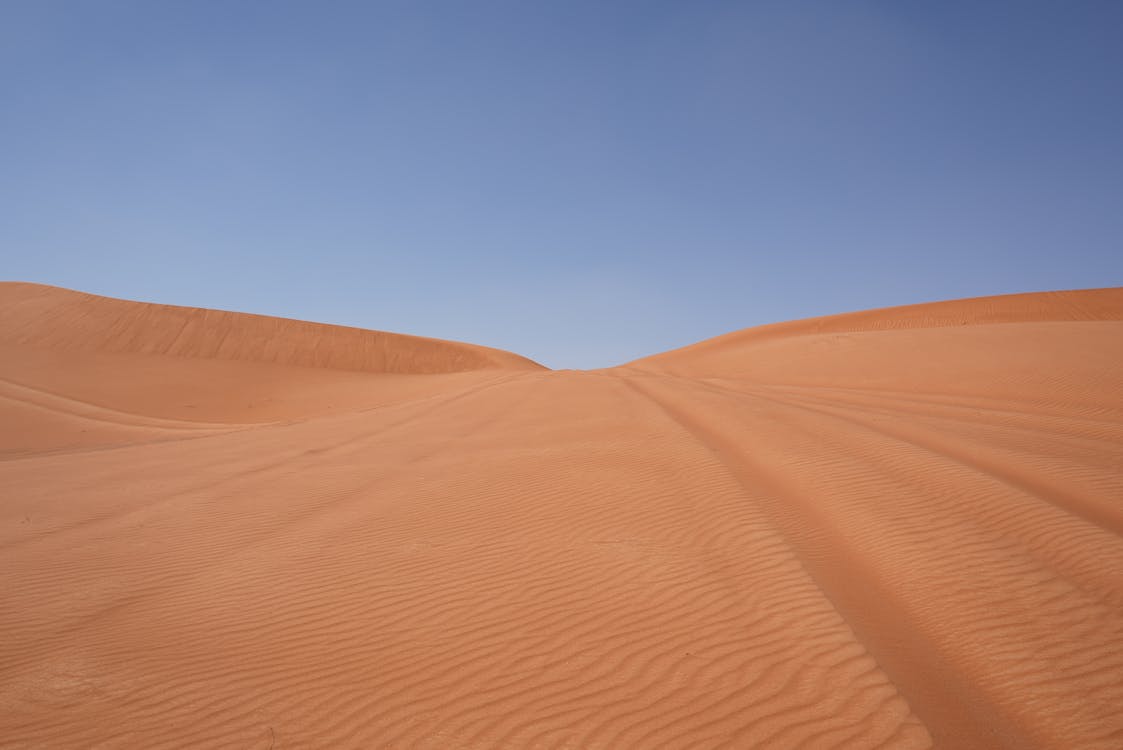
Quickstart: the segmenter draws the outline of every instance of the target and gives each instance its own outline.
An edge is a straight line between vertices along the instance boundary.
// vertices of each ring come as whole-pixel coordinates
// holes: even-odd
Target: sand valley
[[[1123,739],[1123,289],[1024,294],[877,310],[747,329],[611,369],[554,372],[516,354],[466,344],[243,314],[124,301],[31,284],[3,283],[0,297],[0,748],[928,748],[1122,748]]]

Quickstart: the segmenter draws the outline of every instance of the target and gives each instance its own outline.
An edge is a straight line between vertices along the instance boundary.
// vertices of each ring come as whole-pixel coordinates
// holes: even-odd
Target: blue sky
[[[441,2],[5,0],[0,10],[0,278],[42,282],[127,298],[239,310],[455,339],[511,349],[554,367],[605,367],[751,325],[893,304],[1033,290],[1123,285],[1123,4],[1111,0],[1038,2]]]

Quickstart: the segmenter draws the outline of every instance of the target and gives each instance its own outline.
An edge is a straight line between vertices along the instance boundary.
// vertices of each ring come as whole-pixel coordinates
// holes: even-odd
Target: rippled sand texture
[[[466,345],[230,313],[130,303],[33,285],[3,284],[0,298],[0,747],[491,748],[1123,748],[1123,289],[1020,295],[881,310],[751,329],[601,372],[547,371],[516,355]]]

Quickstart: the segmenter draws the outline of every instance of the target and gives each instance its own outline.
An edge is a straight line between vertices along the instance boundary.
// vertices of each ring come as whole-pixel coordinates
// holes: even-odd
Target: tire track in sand
[[[1119,568],[1102,558],[1119,552],[1116,538],[1074,516],[1070,516],[969,465],[955,464],[921,440],[905,444],[883,424],[826,414],[823,406],[777,398],[775,391],[723,393],[706,383],[662,380],[660,385],[689,393],[693,415],[736,432],[729,452],[757,459],[754,475],[783,468],[787,474],[777,476],[782,495],[798,513],[793,524],[833,530],[821,539],[808,532],[808,555],[819,554],[826,565],[848,571],[845,580],[861,580],[894,606],[896,622],[877,622],[876,601],[866,602],[855,613],[855,626],[875,625],[871,648],[888,635],[912,645],[889,644],[884,662],[907,696],[928,691],[912,702],[927,721],[934,707],[953,708],[956,695],[933,695],[930,675],[942,664],[945,675],[973,691],[972,705],[982,712],[983,725],[1020,727],[1022,746],[1054,746],[1079,740],[1080,746],[1114,748],[1121,732],[1110,708],[1123,702],[1123,670],[1114,660],[1123,637],[1118,607],[1111,604],[1110,570]],[[1058,564],[1091,588],[1076,589],[1056,572]],[[941,664],[922,666],[914,656],[935,653]],[[954,715],[928,722],[946,730],[956,726]],[[894,659],[903,655],[914,660],[893,670]],[[955,747],[963,746],[966,737],[944,738]],[[906,429],[923,436],[914,419]],[[1054,539],[1052,553],[1041,546]],[[982,735],[975,742],[997,744]]]
[[[707,408],[697,394],[705,389],[669,376],[629,376],[629,382],[716,455],[727,468],[751,492],[769,519],[783,534],[814,581],[931,732],[957,726],[954,736],[934,734],[937,743],[959,748],[1020,748],[1028,746],[1015,724],[989,712],[969,680],[954,670],[941,656],[935,644],[911,622],[893,591],[865,561],[866,552],[854,546],[822,506],[807,496],[777,469],[784,465],[795,469],[798,453],[773,462],[754,455],[744,438],[753,428],[788,418],[782,411],[758,412],[741,424],[731,417],[727,405]],[[737,437],[730,436],[729,429],[715,426],[731,424],[750,427]],[[683,392],[689,388],[691,395],[684,401]]]

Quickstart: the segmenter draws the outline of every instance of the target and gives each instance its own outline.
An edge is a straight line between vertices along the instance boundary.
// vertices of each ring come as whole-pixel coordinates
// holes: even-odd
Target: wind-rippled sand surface
[[[751,329],[605,371],[548,371],[516,355],[480,347],[240,314],[132,303],[34,285],[1,284],[0,309],[0,747],[489,748],[1121,748],[1123,737],[1123,289],[995,297],[866,312]]]

